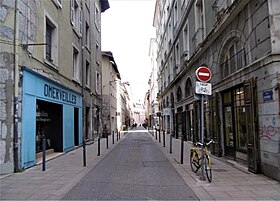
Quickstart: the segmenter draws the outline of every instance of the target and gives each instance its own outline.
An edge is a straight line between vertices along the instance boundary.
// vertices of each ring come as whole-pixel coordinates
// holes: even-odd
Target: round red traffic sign
[[[204,82],[208,82],[211,78],[211,72],[209,68],[205,67],[200,67],[196,70],[195,74],[196,72],[196,76],[199,81]]]

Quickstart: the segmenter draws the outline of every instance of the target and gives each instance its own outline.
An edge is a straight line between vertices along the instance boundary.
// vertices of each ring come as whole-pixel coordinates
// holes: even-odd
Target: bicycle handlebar
[[[205,146],[209,146],[212,142],[214,144],[218,142],[216,142],[212,139],[207,143],[204,143],[204,147]],[[203,146],[203,144],[201,142],[197,142],[196,141],[195,146]]]

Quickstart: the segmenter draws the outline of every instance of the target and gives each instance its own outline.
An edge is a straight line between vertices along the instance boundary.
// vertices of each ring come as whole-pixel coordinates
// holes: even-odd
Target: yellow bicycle
[[[207,143],[205,143],[203,144],[199,142],[195,143],[193,147],[191,148],[190,153],[190,163],[192,171],[195,173],[201,168],[202,164],[202,154],[204,154],[204,171],[206,175],[208,181],[211,182],[212,180],[212,175],[211,162],[209,152],[207,147],[212,143],[216,143],[212,140],[211,140]],[[204,150],[204,151],[201,155],[202,150]],[[203,147],[203,149],[200,148]]]

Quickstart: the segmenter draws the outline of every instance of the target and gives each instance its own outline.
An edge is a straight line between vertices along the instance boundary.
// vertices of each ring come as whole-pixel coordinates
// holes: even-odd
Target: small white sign
[[[169,108],[163,108],[163,115],[171,115],[171,108],[167,107]]]
[[[196,85],[195,91],[197,94],[212,95],[212,87],[211,83],[198,82],[197,80]]]

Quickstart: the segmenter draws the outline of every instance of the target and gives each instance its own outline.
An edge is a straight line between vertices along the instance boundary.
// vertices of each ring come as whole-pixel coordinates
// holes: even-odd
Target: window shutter
[[[71,0],[70,7],[70,17],[71,19],[70,20],[72,25],[74,25],[74,0]]]
[[[81,8],[79,8],[79,15],[80,13],[79,18],[79,34],[82,35],[82,16],[83,18],[82,13],[83,12]]]

